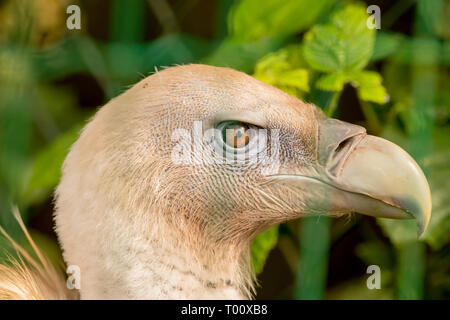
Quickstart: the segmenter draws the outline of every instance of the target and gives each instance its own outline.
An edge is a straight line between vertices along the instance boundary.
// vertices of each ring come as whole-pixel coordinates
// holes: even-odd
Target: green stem
[[[435,105],[435,96],[438,78],[438,69],[437,64],[439,60],[439,51],[437,47],[430,47],[427,52],[430,60],[435,62],[425,66],[420,64],[420,56],[415,56],[416,63],[413,68],[413,99],[414,103],[409,115],[410,128],[409,132],[410,142],[410,146],[408,150],[415,159],[419,162],[432,152],[432,145],[433,117]],[[419,299],[423,298],[423,293],[426,256],[426,247],[425,243],[418,241],[401,243],[398,252],[397,293],[398,299]],[[415,34],[423,39],[428,39],[432,40],[438,38],[435,33],[437,29],[430,25],[430,20],[438,26],[441,18],[443,2],[437,1],[419,0],[417,4],[415,22]],[[415,45],[419,47],[414,52],[419,55],[419,50],[422,42],[417,41]],[[425,169],[425,175],[430,174]]]
[[[325,113],[328,117],[332,117],[334,114],[338,105],[339,98],[341,93],[341,91],[337,91],[333,93],[327,107],[325,109]]]
[[[126,85],[136,82],[138,73],[142,71],[139,60],[130,58],[130,54],[128,52],[128,48],[132,48],[135,43],[142,43],[145,39],[145,26],[147,2],[144,0],[134,0],[132,5],[128,0],[114,0],[112,3],[110,29],[110,36],[112,44],[108,49],[105,56],[108,68],[108,80],[111,85],[108,94],[114,96],[120,93],[121,89]],[[126,77],[133,71],[136,76],[132,77]]]
[[[424,278],[425,272],[426,248],[425,243],[418,241],[413,241],[402,244],[397,250],[398,267],[397,276],[397,298],[403,300],[422,299],[423,297]]]
[[[147,4],[145,0],[134,0],[132,5],[126,0],[115,0],[113,3],[112,10],[110,32],[112,42],[113,41],[130,43],[143,41],[145,34],[145,13]]]
[[[302,223],[300,241],[300,250],[299,259],[295,289],[295,298],[303,300],[324,299],[325,295],[327,277],[328,259],[330,244],[330,234],[331,218],[327,216],[311,216],[303,219]],[[328,104],[325,109],[326,116],[332,116],[336,110],[341,92],[334,92],[328,100]],[[317,99],[321,101],[324,97],[325,93],[321,93]]]
[[[405,1],[401,1],[395,2],[386,14],[383,14],[382,25],[382,29],[385,30],[389,29],[396,21],[399,17],[407,11],[411,6],[415,4],[415,0],[403,0]]]
[[[376,113],[374,109],[370,104],[369,102],[364,101],[360,101],[362,109],[364,115],[367,120],[368,128],[375,134],[380,134],[382,131],[382,126],[379,121]]]
[[[313,216],[302,219],[302,225],[300,241],[300,250],[295,293],[295,298],[303,300],[323,299],[325,294],[327,275],[328,259],[330,239],[330,232],[331,218],[326,216]]]
[[[227,19],[229,11],[234,2],[234,0],[218,0],[217,2],[216,17],[215,34],[216,38],[220,39],[224,39],[227,36],[228,32]]]

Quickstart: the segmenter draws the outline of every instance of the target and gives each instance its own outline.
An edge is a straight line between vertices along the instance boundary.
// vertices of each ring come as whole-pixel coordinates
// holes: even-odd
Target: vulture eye
[[[225,122],[219,125],[219,129],[221,130],[222,136],[223,141],[230,147],[237,149],[242,148],[248,145],[250,140],[250,125],[241,122],[233,121],[228,121],[230,122]]]
[[[224,121],[219,123],[215,129],[215,143],[217,150],[224,158],[242,161],[255,158],[254,157],[261,150],[261,141],[264,142],[264,139],[260,139],[260,127],[240,121]]]

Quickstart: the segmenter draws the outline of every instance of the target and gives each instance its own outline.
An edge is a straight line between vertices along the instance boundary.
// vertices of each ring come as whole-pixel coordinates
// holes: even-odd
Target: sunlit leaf
[[[292,87],[297,88],[303,91],[309,91],[308,76],[308,70],[302,69],[295,69],[293,70],[287,71],[281,74],[278,82],[283,86],[288,86]]]
[[[385,88],[382,84],[382,76],[376,72],[363,70],[347,73],[342,73],[334,72],[323,76],[316,81],[316,85],[320,90],[335,91],[341,91],[346,83],[349,82],[356,88],[359,98],[364,101],[368,101],[383,104],[389,100],[389,96],[387,93]]]
[[[316,85],[319,89],[329,91],[341,91],[343,88],[348,79],[348,75],[341,73],[333,73],[322,76],[316,83]]]
[[[314,26],[306,35],[304,49],[305,58],[312,68],[325,72],[345,72],[359,70],[365,67],[371,57],[374,43],[374,30],[366,27],[367,14],[363,6],[356,5],[349,5],[335,13],[327,24]]]
[[[359,98],[365,101],[369,101],[381,104],[383,104],[387,102],[389,98],[385,88],[382,84],[382,78],[380,74],[376,72],[372,71],[359,71],[351,74],[351,79],[354,85],[357,89],[357,91]]]
[[[288,93],[295,96],[299,96],[300,92],[309,92],[309,72],[306,68],[306,64],[301,56],[301,50],[299,45],[293,45],[281,49],[276,52],[271,53],[259,60],[255,68],[254,77],[260,80],[275,86]]]

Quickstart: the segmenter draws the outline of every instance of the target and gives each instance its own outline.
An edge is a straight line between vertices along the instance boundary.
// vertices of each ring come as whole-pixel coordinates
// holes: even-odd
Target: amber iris
[[[223,127],[223,131],[224,140],[228,145],[234,148],[241,148],[246,146],[249,142],[249,125],[242,123],[231,123]]]

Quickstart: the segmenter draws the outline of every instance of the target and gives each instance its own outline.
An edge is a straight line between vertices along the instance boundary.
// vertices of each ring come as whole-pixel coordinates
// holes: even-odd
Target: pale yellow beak
[[[280,169],[279,173],[267,177],[271,183],[286,184],[299,190],[299,206],[303,215],[323,213],[329,215],[337,215],[354,212],[381,218],[400,219],[416,218],[419,237],[423,234],[430,220],[432,203],[429,186],[426,178],[420,167],[408,153],[398,146],[384,139],[366,134],[366,130],[362,127],[337,120],[323,117],[319,122],[319,126],[317,150],[317,164],[303,168],[294,168],[290,166]]]
[[[416,218],[419,236],[423,234],[430,220],[432,203],[430,189],[425,175],[414,159],[405,151],[395,144],[384,139],[366,134],[362,127],[351,125],[337,120],[327,119],[326,124],[334,123],[331,127],[336,131],[344,134],[342,136],[336,135],[340,140],[333,149],[333,142],[322,146],[322,150],[327,150],[327,156],[323,157],[328,183],[341,190],[362,196],[358,197],[348,197],[347,208],[356,212],[377,217],[397,219]],[[322,131],[322,136],[332,134],[326,129]],[[323,140],[330,141],[329,137]]]

